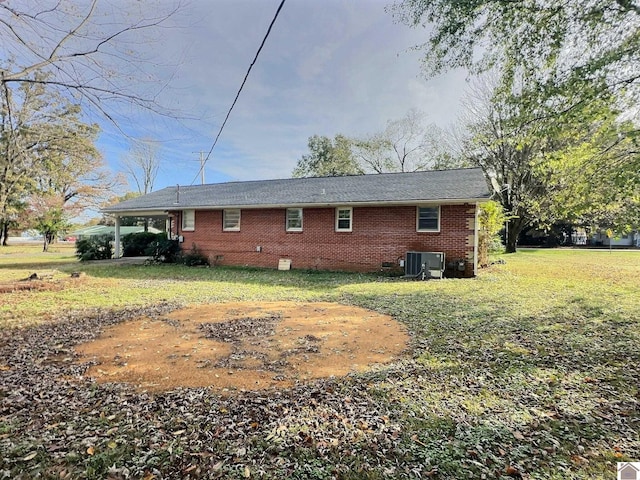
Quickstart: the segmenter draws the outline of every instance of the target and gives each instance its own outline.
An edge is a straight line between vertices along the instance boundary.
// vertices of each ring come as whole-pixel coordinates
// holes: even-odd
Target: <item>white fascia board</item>
[[[412,206],[426,204],[453,205],[469,203],[467,204],[473,204],[486,202],[490,198],[475,198],[471,199],[420,199],[401,201],[382,201],[362,202],[344,201],[340,202],[314,203],[298,203],[276,204],[244,204],[222,205],[194,206],[175,206],[165,209],[165,211],[174,211],[187,209],[200,210],[246,209],[261,209],[284,208],[322,208],[342,206],[364,207],[387,206]]]
[[[483,203],[489,200],[489,198],[463,198],[459,199],[417,199],[398,201],[378,201],[358,202],[348,201],[320,203],[322,202],[310,203],[264,204],[240,204],[218,205],[184,205],[174,204],[164,207],[159,207],[156,209],[126,210],[103,209],[102,212],[119,216],[144,216],[163,215],[170,211],[191,210],[212,210],[235,209],[262,209],[285,208],[322,208],[342,206],[363,207],[390,206],[410,206],[428,204],[448,205],[471,204]]]
[[[145,209],[143,210],[120,210],[102,209],[101,212],[114,216],[124,217],[133,216],[141,216],[139,217],[148,216],[160,216],[168,214],[166,208],[160,208],[162,209],[154,210]]]

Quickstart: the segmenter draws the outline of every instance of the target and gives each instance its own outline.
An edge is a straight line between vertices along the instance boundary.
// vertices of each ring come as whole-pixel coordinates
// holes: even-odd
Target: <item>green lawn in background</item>
[[[408,327],[413,339],[411,358],[349,379],[363,388],[363,397],[372,398],[391,413],[400,429],[393,452],[381,451],[376,444],[364,442],[348,462],[336,450],[324,451],[294,447],[280,453],[315,465],[314,474],[292,478],[332,478],[331,465],[370,465],[358,474],[337,478],[420,478],[409,466],[420,465],[422,478],[615,478],[615,462],[640,460],[639,366],[640,354],[640,251],[560,250],[522,250],[516,254],[500,256],[507,262],[481,272],[476,279],[450,279],[421,282],[363,274],[231,268],[191,268],[180,266],[109,266],[76,264],[67,251],[36,256],[0,250],[0,280],[23,278],[40,269],[52,272],[63,283],[72,271],[84,271],[87,276],[61,290],[0,294],[0,328],[4,329],[57,321],[55,317],[71,310],[99,308],[118,309],[167,301],[188,304],[232,301],[323,300],[358,305],[391,315]],[[258,430],[252,455],[262,456],[269,448]],[[265,479],[288,474],[274,466]],[[229,460],[228,478],[234,478]],[[118,460],[126,463],[129,453]]]

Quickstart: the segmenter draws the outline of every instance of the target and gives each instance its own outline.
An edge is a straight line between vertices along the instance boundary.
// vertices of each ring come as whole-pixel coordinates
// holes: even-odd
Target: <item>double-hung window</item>
[[[184,210],[182,213],[182,220],[181,229],[184,231],[191,231],[195,230],[195,210]]]
[[[350,207],[337,207],[336,210],[336,224],[335,229],[339,232],[351,232],[352,230],[353,209]]]
[[[240,231],[240,227],[241,209],[224,209],[223,212],[223,231]]]
[[[422,232],[440,232],[440,206],[419,206],[417,209],[417,231]]]
[[[303,208],[288,208],[286,211],[286,231],[290,232],[302,231],[303,227]]]

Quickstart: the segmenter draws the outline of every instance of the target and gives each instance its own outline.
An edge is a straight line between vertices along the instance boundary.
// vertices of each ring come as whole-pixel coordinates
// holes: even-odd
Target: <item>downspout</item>
[[[121,217],[117,215],[115,217],[115,235],[114,258],[117,258],[116,259],[121,257],[121,246],[120,229]]]

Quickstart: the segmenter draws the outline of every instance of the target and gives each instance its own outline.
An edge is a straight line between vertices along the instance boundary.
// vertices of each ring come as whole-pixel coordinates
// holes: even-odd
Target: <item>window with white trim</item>
[[[183,231],[191,231],[195,230],[195,210],[182,210],[182,222],[181,226]]]
[[[240,231],[240,225],[241,209],[224,209],[223,212],[223,231]]]
[[[336,225],[335,227],[336,231],[351,232],[352,230],[352,225],[353,209],[350,207],[337,207],[336,210]]]
[[[286,211],[286,231],[302,231],[303,227],[303,208],[287,208]]]
[[[440,206],[419,206],[417,209],[417,231],[422,232],[440,232]]]

